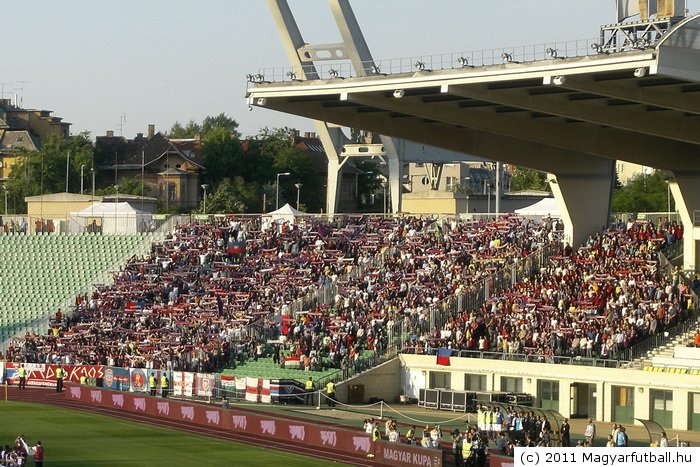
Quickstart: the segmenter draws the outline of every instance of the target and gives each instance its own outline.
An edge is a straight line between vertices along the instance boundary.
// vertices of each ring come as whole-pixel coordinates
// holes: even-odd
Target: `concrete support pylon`
[[[402,207],[403,173],[403,162],[400,156],[397,148],[392,138],[382,136],[381,140],[384,145],[389,177],[389,188],[390,192],[391,208],[390,212],[395,213],[400,212]]]
[[[698,239],[700,236],[700,227],[696,233],[695,218],[700,222],[700,173],[694,172],[674,172],[672,177],[669,181],[670,189],[674,199],[676,207],[683,225],[683,270],[697,270],[699,262]]]
[[[568,173],[549,174],[550,185],[560,208],[565,228],[565,236],[564,240],[574,247],[583,244],[591,234],[599,232],[608,225],[610,216],[612,192],[614,186],[615,160],[601,160],[595,167],[588,167],[585,173],[566,172]]]
[[[343,42],[331,44],[312,45],[305,42],[286,0],[268,0],[268,5],[297,78],[302,79],[320,79],[313,61],[334,60],[341,56],[351,61],[356,76],[366,76],[371,73],[374,63],[364,37],[348,0],[329,0],[329,5]],[[334,215],[337,209],[340,171],[348,157],[341,158],[343,144],[347,143],[347,138],[340,138],[329,130],[342,131],[338,128],[330,128],[326,122],[316,120],[315,125],[317,134],[324,147],[328,160],[327,199],[326,207],[328,215]],[[402,192],[402,161],[395,145],[391,143],[392,151],[387,153],[392,212],[400,211]],[[390,138],[382,137],[385,146]]]

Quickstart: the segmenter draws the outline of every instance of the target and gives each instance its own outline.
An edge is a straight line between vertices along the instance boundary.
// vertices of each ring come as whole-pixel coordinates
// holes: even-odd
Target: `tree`
[[[312,158],[309,154],[294,145],[291,129],[287,128],[269,129],[265,127],[257,139],[260,143],[258,148],[264,161],[272,160],[272,166],[273,172],[267,176],[267,180],[276,182],[276,173],[290,173],[289,176],[281,177],[279,191],[281,201],[296,200],[296,190],[295,183],[302,183],[302,188],[300,192],[300,201],[310,211],[316,211],[322,208],[323,198],[321,194],[322,183]],[[275,175],[271,180],[269,175]]]
[[[17,163],[12,166],[8,183],[8,204],[14,206],[24,206],[24,197],[66,191],[66,179],[68,183],[68,191],[74,193],[79,191],[80,181],[80,167],[84,165],[89,170],[93,165],[93,147],[89,137],[89,133],[85,132],[67,139],[52,137],[46,142],[40,151],[21,154]]]
[[[237,129],[239,124],[233,119],[229,117],[223,112],[218,115],[205,117],[201,124],[192,119],[184,126],[178,121],[174,123],[167,135],[170,139],[184,139],[193,138],[199,135],[202,139],[206,139],[211,132],[217,129],[225,129],[229,134],[235,138],[239,138],[240,134]]]
[[[209,132],[203,141],[202,148],[202,161],[207,170],[207,179],[209,183],[215,185],[224,178],[233,176],[239,174],[245,174],[245,156],[240,141],[232,135],[229,130],[221,127],[216,127]]]
[[[167,132],[167,137],[171,139],[186,139],[193,138],[197,135],[202,135],[202,126],[197,123],[193,120],[190,120],[184,127],[177,121],[174,123],[169,132]]]
[[[535,170],[521,167],[516,167],[511,178],[511,191],[533,190],[542,191],[549,191],[549,187],[546,181],[546,173]]]
[[[367,204],[371,194],[375,193],[380,189],[381,185],[380,173],[378,165],[374,162],[370,160],[361,160],[355,162],[355,166],[362,172],[358,177],[357,183],[358,199],[358,205]]]
[[[247,183],[240,175],[233,178],[224,178],[218,185],[215,191],[207,197],[207,209],[208,213],[240,213],[251,212],[251,208],[262,202],[258,197],[258,188],[252,183]]]
[[[216,116],[208,116],[203,121],[201,127],[202,136],[206,137],[215,129],[226,129],[234,138],[240,138],[240,134],[237,129],[239,125],[235,120],[225,115],[225,113],[222,113]]]
[[[666,183],[666,176],[664,172],[658,170],[650,174],[640,174],[633,178],[623,187],[614,191],[612,202],[612,211],[620,213],[629,212],[662,212],[667,210],[668,198],[668,189]]]

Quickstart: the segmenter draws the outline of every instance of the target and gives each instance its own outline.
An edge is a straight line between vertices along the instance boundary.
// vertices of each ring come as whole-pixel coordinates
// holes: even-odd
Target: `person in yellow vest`
[[[166,372],[161,377],[161,395],[163,398],[167,398],[168,394],[169,383]]]
[[[151,373],[149,377],[149,383],[150,395],[155,397],[156,393],[157,381],[154,373]]]
[[[327,403],[328,407],[335,407],[336,402],[335,401],[335,384],[331,381],[329,381],[326,386],[327,396]]]
[[[87,376],[85,371],[84,369],[80,377],[80,384],[83,385],[87,385]]]
[[[18,370],[19,383],[19,388],[22,389],[26,389],[26,371],[27,371],[23,363]]]
[[[55,372],[56,380],[56,392],[61,392],[63,389],[63,381],[65,374],[65,372],[61,366],[59,365],[56,370]]]
[[[372,452],[368,453],[367,456],[369,458],[373,458],[375,457],[374,450],[375,452],[377,448],[377,444],[381,439],[381,433],[380,431],[378,422],[374,422],[373,425],[372,434],[373,448]]]
[[[313,405],[313,400],[314,384],[313,380],[311,376],[309,376],[309,377],[305,383],[305,404],[308,405]]]

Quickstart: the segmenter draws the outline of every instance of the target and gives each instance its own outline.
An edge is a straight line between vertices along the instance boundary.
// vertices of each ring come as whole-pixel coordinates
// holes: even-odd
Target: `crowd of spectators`
[[[513,217],[494,221],[460,222],[456,220],[430,221],[412,218],[349,217],[329,225],[311,220],[302,223],[261,226],[260,219],[227,217],[210,224],[196,223],[177,227],[164,241],[154,243],[149,255],[132,258],[114,277],[114,285],[99,287],[90,295],[76,297],[76,314],[57,312],[50,321],[47,335],[27,335],[12,342],[6,355],[10,360],[70,364],[90,364],[209,371],[231,363],[231,359],[260,356],[260,335],[282,343],[294,354],[309,361],[309,368],[327,365],[339,368],[353,364],[364,350],[380,350],[387,345],[387,326],[401,318],[415,324],[426,320],[428,307],[555,238],[556,221],[542,224]],[[300,306],[304,298],[324,287],[333,291],[332,303]]]
[[[567,245],[560,254],[549,258],[549,263],[532,276],[506,289],[497,291],[477,309],[470,310],[455,316],[441,328],[417,337],[408,342],[409,351],[421,352],[433,347],[445,347],[457,350],[489,351],[507,354],[525,353],[540,361],[552,362],[555,356],[599,358],[619,358],[623,351],[641,340],[664,331],[686,317],[694,307],[689,289],[676,271],[671,278],[664,277],[659,268],[657,253],[664,245],[682,239],[682,231],[676,224],[668,223],[656,226],[648,221],[617,225],[592,237],[576,250]]]
[[[567,245],[531,278],[493,294],[481,307],[455,314],[442,329],[429,330],[430,310],[446,299],[461,293],[505,266],[516,263],[538,248],[558,240],[562,222],[550,219],[540,223],[513,216],[487,221],[434,220],[368,217],[347,217],[329,224],[309,219],[298,223],[273,223],[264,229],[260,218],[217,217],[214,223],[196,223],[178,226],[162,241],[153,244],[149,255],[133,258],[114,275],[114,284],[76,298],[76,314],[55,313],[47,335],[28,334],[11,342],[6,355],[9,360],[69,364],[96,364],[208,372],[265,354],[264,341],[274,341],[304,362],[302,369],[347,368],[357,363],[364,350],[380,351],[388,346],[389,331],[398,322],[414,336],[406,343],[409,348],[448,347],[455,349],[495,350],[506,353],[525,352],[545,358],[556,355],[615,357],[622,349],[680,319],[689,307],[685,286],[675,277],[671,282],[660,276],[655,252],[664,244],[683,237],[676,224],[629,223],[594,236],[576,251]],[[313,303],[307,297],[332,290],[331,303]]]

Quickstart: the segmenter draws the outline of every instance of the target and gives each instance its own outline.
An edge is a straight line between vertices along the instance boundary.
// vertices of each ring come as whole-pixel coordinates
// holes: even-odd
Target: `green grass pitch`
[[[139,466],[181,466],[185,467],[216,466],[272,466],[277,465],[307,467],[335,465],[344,465],[309,457],[177,431],[84,412],[52,407],[47,405],[0,401],[0,443],[12,445],[16,437],[23,433],[30,446],[41,440],[45,448],[45,467]],[[33,466],[31,459],[26,465]]]

